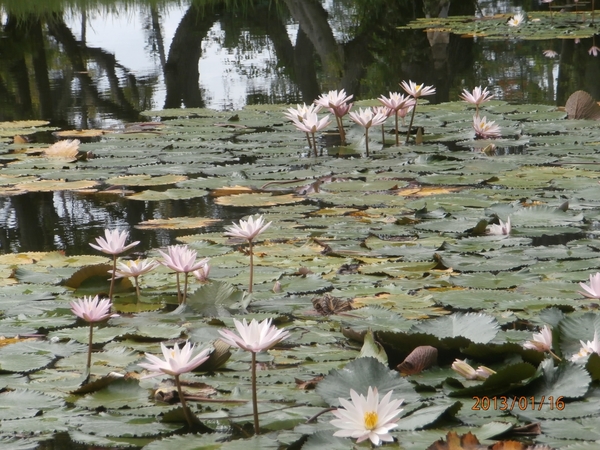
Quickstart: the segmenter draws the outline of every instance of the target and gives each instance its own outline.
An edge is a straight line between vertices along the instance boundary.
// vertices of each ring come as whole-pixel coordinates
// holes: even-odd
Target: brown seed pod
[[[402,375],[412,375],[417,374],[437,363],[437,358],[438,352],[436,348],[431,346],[419,346],[414,349],[405,359],[402,363],[398,364],[396,368]]]

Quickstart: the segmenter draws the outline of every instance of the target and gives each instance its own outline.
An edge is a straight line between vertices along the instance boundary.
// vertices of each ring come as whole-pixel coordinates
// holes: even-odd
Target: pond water
[[[427,100],[438,103],[457,99],[461,89],[487,85],[497,98],[517,103],[564,104],[568,95],[580,88],[600,97],[600,60],[586,54],[593,39],[585,39],[575,46],[573,40],[523,41],[474,39],[446,33],[428,35],[421,30],[399,30],[395,28],[429,11],[434,15],[446,12],[437,2],[395,2],[393,6],[355,0],[328,0],[303,8],[303,1],[251,2],[243,6],[232,6],[225,2],[147,1],[109,2],[105,1],[45,2],[43,8],[29,8],[23,1],[1,1],[2,38],[0,121],[42,119],[61,129],[120,129],[126,124],[150,119],[140,112],[165,108],[202,107],[232,111],[252,104],[312,102],[324,90],[344,88],[360,100],[399,90],[398,83],[408,78],[436,86],[436,94]],[[20,195],[0,198],[0,252],[60,249],[80,253],[102,228],[120,226],[163,216],[164,205],[154,206],[148,202],[133,207],[126,202],[97,200],[64,192]],[[489,15],[546,9],[535,1],[507,1],[453,2],[449,10],[450,15]],[[194,214],[216,210],[210,199],[200,202],[173,201],[170,207]],[[134,237],[152,245],[164,245],[176,232],[159,235],[148,231]],[[235,219],[252,210],[217,208],[221,217]],[[58,138],[50,133],[38,133],[32,137],[36,142],[53,142]],[[543,56],[543,50],[555,50],[565,57],[550,59]]]

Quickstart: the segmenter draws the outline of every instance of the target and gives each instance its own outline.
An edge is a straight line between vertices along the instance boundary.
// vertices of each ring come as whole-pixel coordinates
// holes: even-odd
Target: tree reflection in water
[[[218,46],[234,56],[228,68],[252,82],[262,81],[263,87],[248,90],[242,103],[311,102],[324,90],[343,88],[357,99],[372,98],[399,89],[398,82],[409,79],[437,87],[432,102],[455,100],[464,87],[491,86],[497,97],[520,101],[564,104],[566,97],[576,89],[586,89],[598,98],[598,58],[588,58],[583,45],[577,49],[570,40],[562,40],[561,59],[551,63],[540,55],[545,42],[478,42],[445,33],[397,30],[398,26],[423,15],[472,15],[477,12],[475,2],[452,2],[450,11],[448,0],[389,1],[385,0],[298,0],[230,2],[223,0],[194,1],[184,5],[174,0],[78,0],[74,2],[51,0],[36,3],[35,11],[20,0],[3,0],[0,30],[0,120],[45,119],[62,128],[99,128],[142,120],[141,111],[151,109],[207,106],[215,96],[206,80],[214,76],[215,67],[202,65],[207,47],[215,38],[214,29],[221,29]],[[3,199],[0,211],[2,251],[84,248],[101,227],[125,225],[166,215],[160,208],[196,208],[180,201],[158,207],[149,202],[91,202],[68,194],[81,211],[73,216],[73,209],[61,208],[61,194],[29,195]],[[118,60],[110,50],[88,44],[90,17],[128,15],[141,14],[147,40],[146,57],[158,59],[157,71],[149,75],[136,73],[126,60]],[[172,35],[163,36],[164,19],[169,8],[181,8],[181,19]],[[273,52],[272,59],[248,67],[245,61],[266,50]],[[163,245],[167,239],[154,234],[146,247]],[[216,75],[227,84],[235,82],[229,73]],[[160,91],[164,89],[164,103],[156,104]],[[127,30],[123,31],[122,46],[128,46]],[[213,208],[209,203],[194,202],[204,208]],[[30,218],[33,202],[37,218]],[[217,99],[218,105],[227,106],[227,102]],[[507,7],[511,1],[496,2]],[[187,210],[180,213],[207,213]],[[86,208],[95,211],[86,216]]]

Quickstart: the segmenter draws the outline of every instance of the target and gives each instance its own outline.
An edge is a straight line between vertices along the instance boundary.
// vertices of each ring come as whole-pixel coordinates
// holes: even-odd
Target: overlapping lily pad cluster
[[[4,144],[0,172],[4,196],[39,190],[68,190],[74,202],[94,202],[100,195],[150,203],[204,197],[211,205],[262,214],[271,225],[252,245],[254,280],[252,296],[247,295],[249,258],[247,241],[233,242],[218,217],[171,216],[165,207],[161,218],[132,224],[151,233],[177,227],[191,231],[176,240],[210,261],[210,274],[199,280],[191,278],[185,306],[179,306],[177,285],[169,266],[159,266],[139,278],[140,299],[127,277],[115,280],[112,308],[120,315],[94,327],[90,372],[104,382],[83,384],[90,326],[78,323],[69,306],[75,298],[109,292],[113,258],[98,254],[20,253],[0,255],[2,276],[0,334],[6,338],[1,343],[0,444],[34,445],[56,435],[89,445],[154,449],[263,447],[346,448],[355,443],[345,436],[385,441],[390,435],[405,448],[423,449],[453,429],[460,433],[471,431],[481,440],[527,431],[528,440],[559,447],[578,442],[581,448],[594,448],[600,421],[600,358],[595,350],[600,321],[591,291],[579,285],[599,271],[597,233],[600,210],[599,174],[595,169],[600,131],[595,121],[566,120],[564,111],[545,105],[511,105],[494,99],[482,105],[487,117],[502,126],[502,137],[491,142],[473,138],[473,108],[460,101],[437,105],[419,104],[418,121],[425,131],[423,145],[396,145],[393,126],[386,127],[384,145],[372,136],[372,158],[363,158],[357,143],[363,127],[347,126],[347,146],[331,147],[324,138],[325,157],[312,158],[302,135],[281,118],[282,106],[251,106],[234,114],[200,109],[148,112],[148,116],[162,119],[151,132],[106,134],[99,142],[81,143],[82,150],[96,157],[63,162],[40,154],[41,145]],[[145,354],[162,355],[188,340],[200,348],[214,346],[218,361],[205,361],[199,371],[180,374],[183,395],[194,416],[215,433],[181,435],[189,430],[171,375],[142,380]],[[254,417],[250,400],[252,352],[219,348],[220,330],[234,327],[234,320],[268,319],[290,335],[267,352],[255,354],[261,435],[251,438]],[[340,433],[325,409],[351,405],[350,398],[373,405],[376,387],[386,420],[376,438],[368,428]],[[403,377],[395,369],[416,347],[437,348],[438,364]],[[494,371],[483,379],[468,380],[450,368],[455,360]],[[161,248],[136,248],[143,256],[159,260]],[[534,334],[550,328],[553,345]],[[375,427],[376,416],[368,415],[361,424]],[[524,348],[536,340],[540,348]]]

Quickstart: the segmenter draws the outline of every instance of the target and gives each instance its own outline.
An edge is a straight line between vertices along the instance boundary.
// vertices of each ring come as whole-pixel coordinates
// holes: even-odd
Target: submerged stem
[[[180,279],[179,272],[176,272],[176,278],[177,290],[177,294],[178,304],[181,304],[181,294],[180,283]]]

